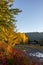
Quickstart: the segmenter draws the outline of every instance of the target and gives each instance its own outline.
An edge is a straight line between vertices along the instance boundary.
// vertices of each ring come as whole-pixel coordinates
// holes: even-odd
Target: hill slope
[[[43,40],[43,32],[41,33],[37,32],[34,32],[30,33],[26,33],[27,37],[28,35],[29,40],[33,40],[31,41],[38,40]]]

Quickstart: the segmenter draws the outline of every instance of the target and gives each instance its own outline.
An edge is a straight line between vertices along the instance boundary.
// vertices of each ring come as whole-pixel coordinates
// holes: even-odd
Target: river
[[[30,58],[30,60],[34,60],[35,62],[40,63],[42,62],[43,64],[43,49],[39,50],[35,48],[29,47],[27,46],[29,45],[19,45],[15,46],[15,48],[20,50],[24,52],[28,58],[29,56]]]

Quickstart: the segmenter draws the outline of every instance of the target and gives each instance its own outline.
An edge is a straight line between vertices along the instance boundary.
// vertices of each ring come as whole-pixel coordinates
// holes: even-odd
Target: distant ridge
[[[27,37],[28,35],[29,40],[33,40],[31,41],[38,40],[43,40],[43,32],[29,32],[31,33],[26,33]]]

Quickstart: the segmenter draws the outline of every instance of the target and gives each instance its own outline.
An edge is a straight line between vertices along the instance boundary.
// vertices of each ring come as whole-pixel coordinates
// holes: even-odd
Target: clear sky
[[[21,32],[43,32],[43,0],[15,0],[13,7],[15,7],[21,9],[23,11],[15,18],[19,21],[16,23],[18,31]]]

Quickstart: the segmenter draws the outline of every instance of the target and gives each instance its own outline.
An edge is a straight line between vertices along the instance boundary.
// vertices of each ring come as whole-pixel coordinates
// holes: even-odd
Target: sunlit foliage
[[[18,9],[16,8],[12,9],[14,8],[11,8],[13,4],[14,3],[9,4],[10,2],[9,1],[1,0],[0,3],[0,26],[10,27],[10,28],[14,29],[15,27],[15,23],[16,19],[15,21],[15,15],[18,15],[19,12],[22,12]],[[11,1],[12,1],[13,0],[11,0]]]
[[[15,15],[18,15],[19,11],[20,12],[22,11],[17,8],[12,9],[14,8],[12,8],[13,2],[13,0],[0,0],[0,64],[2,65],[22,65],[23,62],[23,65],[25,64],[26,65],[28,64],[24,62],[26,61],[27,63],[27,58],[26,60],[23,54],[22,56],[22,53],[18,51],[17,51],[14,49],[12,48],[16,45],[14,44],[20,44],[21,40],[24,44],[27,40],[27,38],[24,33],[22,34],[20,34],[16,33],[15,28],[16,28],[15,24],[16,20],[15,19]],[[20,36],[19,37],[19,35],[20,35]],[[21,63],[21,61],[22,61],[22,62]],[[17,63],[18,63],[19,64],[17,64]]]
[[[28,38],[25,33],[18,33],[19,40],[20,44],[27,44],[28,42]]]
[[[18,15],[19,11],[20,12],[22,11],[17,8],[11,8],[13,5],[13,0],[0,0],[0,43],[1,41],[3,45],[6,46],[6,51],[10,51],[8,50],[15,45],[18,41],[18,37],[16,33],[17,32],[13,32],[15,31],[15,26],[16,28],[15,24],[16,20],[15,19],[15,15]],[[2,46],[1,43],[0,46]]]

